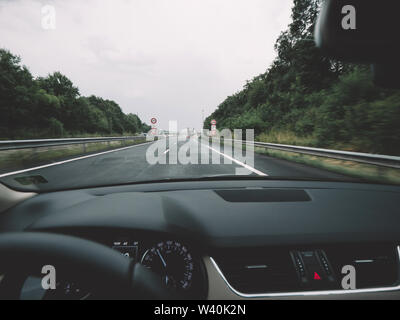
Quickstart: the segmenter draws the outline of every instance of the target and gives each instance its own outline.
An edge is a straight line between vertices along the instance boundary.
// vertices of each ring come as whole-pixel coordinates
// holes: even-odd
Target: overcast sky
[[[167,128],[169,120],[177,120],[180,128],[187,127],[200,129],[203,108],[207,117],[228,96],[240,90],[246,81],[265,71],[275,57],[274,44],[280,32],[284,30],[290,21],[292,0],[103,0],[51,0],[47,1],[23,0],[0,0],[0,46],[20,56],[34,76],[44,76],[55,71],[59,71],[69,77],[85,96],[92,94],[117,101],[125,113],[136,113],[148,124],[152,116],[159,119],[159,128]],[[42,25],[44,15],[41,10],[47,4],[54,6],[56,15],[55,29],[45,30]]]

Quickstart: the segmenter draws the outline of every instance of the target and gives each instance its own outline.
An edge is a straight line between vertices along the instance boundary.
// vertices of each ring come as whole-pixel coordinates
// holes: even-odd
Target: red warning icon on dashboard
[[[314,280],[321,280],[321,278],[317,272],[314,272]]]

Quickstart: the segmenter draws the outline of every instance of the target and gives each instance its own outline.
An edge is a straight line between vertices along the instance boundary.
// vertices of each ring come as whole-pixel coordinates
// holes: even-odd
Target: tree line
[[[295,0],[292,9],[292,20],[287,30],[281,33],[275,44],[277,56],[267,71],[248,81],[242,90],[230,96],[217,107],[216,111],[205,120],[204,127],[209,129],[212,118],[218,120],[218,129],[254,129],[259,138],[272,142],[305,144],[318,147],[327,147],[366,152],[400,155],[400,90],[393,90],[378,88],[373,83],[370,66],[356,65],[333,60],[322,56],[313,41],[313,32],[321,0]]]
[[[26,66],[21,65],[21,58],[4,49],[0,49],[0,139],[7,139],[45,138],[92,135],[113,135],[132,134],[149,131],[151,127],[142,122],[136,114],[124,114],[119,105],[114,101],[95,96],[85,97],[80,95],[79,89],[64,75],[59,72],[55,72],[45,77],[34,78]]]

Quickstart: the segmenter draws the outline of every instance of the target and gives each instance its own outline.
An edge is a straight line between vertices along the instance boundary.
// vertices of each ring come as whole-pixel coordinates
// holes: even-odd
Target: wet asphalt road
[[[1,180],[7,184],[16,185],[15,178],[36,175],[44,177],[49,183],[38,187],[42,189],[57,189],[74,188],[103,185],[110,185],[124,183],[154,180],[195,178],[202,177],[241,174],[262,175],[276,177],[324,179],[342,179],[347,177],[338,174],[285,160],[278,159],[258,154],[254,154],[254,163],[250,163],[250,167],[245,168],[243,164],[230,161],[229,157],[225,156],[221,153],[227,154],[223,149],[219,151],[203,145],[196,139],[181,141],[173,138],[170,142],[164,140],[165,146],[160,152],[149,152],[155,149],[155,143],[134,146],[125,149],[40,169],[2,178]],[[146,157],[146,153],[152,154],[162,160],[161,164],[152,162]],[[186,160],[192,159],[195,163],[183,164],[177,159],[179,154],[183,155]]]

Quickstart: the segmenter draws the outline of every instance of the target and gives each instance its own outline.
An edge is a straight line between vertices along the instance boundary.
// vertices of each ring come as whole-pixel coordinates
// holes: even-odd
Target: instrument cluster
[[[140,240],[116,237],[115,241],[111,239],[98,241],[97,236],[97,241],[119,252],[136,263],[140,263],[160,277],[160,283],[177,296],[179,296],[183,299],[200,299],[205,298],[207,290],[207,279],[205,269],[200,258],[192,253],[192,251],[187,245],[180,241],[174,240],[162,240],[151,237],[151,241],[148,236]],[[80,300],[85,299],[96,298],[96,293],[84,288],[72,280],[62,279],[57,279],[56,290],[43,290],[41,283],[42,278],[39,276],[29,276],[24,282],[21,293],[21,299],[35,300],[40,299],[50,300],[57,299]],[[92,240],[96,241],[94,236]]]
[[[187,245],[179,241],[175,240],[147,241],[143,242],[136,240],[120,239],[112,243],[112,248],[118,251],[125,256],[153,271],[160,277],[160,282],[170,290],[187,297],[195,297],[204,286],[204,270],[201,261],[195,257]]]

